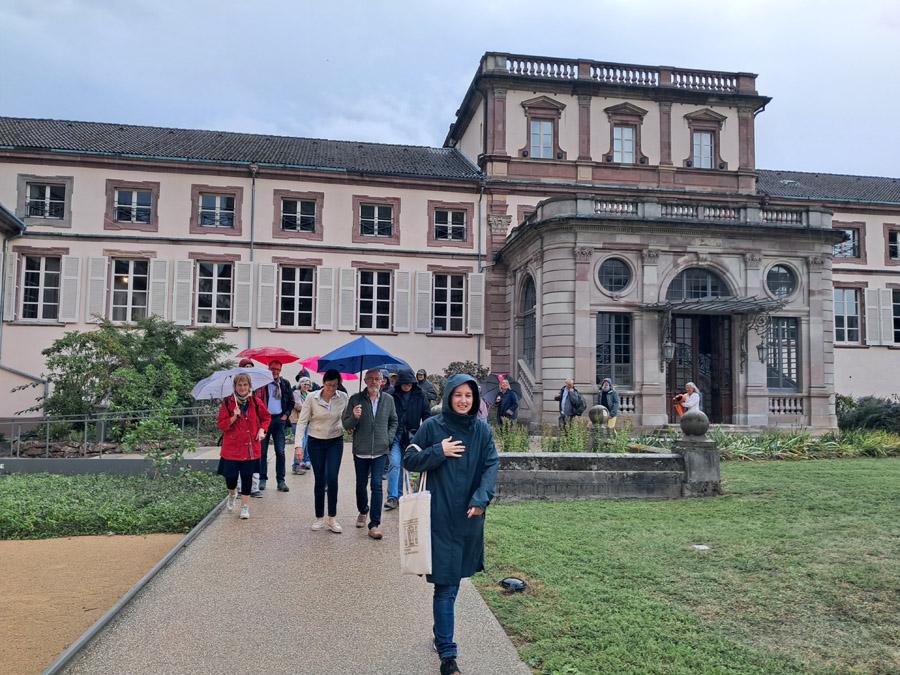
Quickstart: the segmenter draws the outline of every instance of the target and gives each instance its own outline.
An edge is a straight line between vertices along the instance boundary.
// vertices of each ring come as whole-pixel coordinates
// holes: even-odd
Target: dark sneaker
[[[283,479],[282,481],[279,481],[277,486],[277,490],[281,492],[289,492],[289,488]]]
[[[460,675],[461,671],[459,669],[455,658],[447,658],[441,660],[441,664],[440,671],[441,675]]]
[[[255,498],[262,498],[262,496],[263,496],[261,491],[258,490],[256,491],[251,492],[250,497]]]
[[[267,484],[267,480],[265,479],[260,479],[259,484],[259,490],[263,492],[266,488]]]
[[[384,505],[384,510],[392,510],[397,508],[399,504],[398,499],[394,498],[388,498]]]

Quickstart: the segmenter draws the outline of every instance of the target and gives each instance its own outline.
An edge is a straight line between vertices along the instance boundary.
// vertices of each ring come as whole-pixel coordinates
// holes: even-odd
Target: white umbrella
[[[197,383],[191,392],[193,397],[198,400],[222,399],[234,393],[233,378],[243,372],[249,375],[251,380],[251,389],[254,390],[273,382],[273,376],[268,369],[256,367],[246,367],[244,368],[233,368],[228,370],[218,371]]]

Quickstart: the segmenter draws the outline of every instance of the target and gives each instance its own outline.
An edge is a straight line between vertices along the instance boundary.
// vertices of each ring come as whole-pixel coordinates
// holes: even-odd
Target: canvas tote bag
[[[401,573],[417,575],[430,574],[432,570],[431,525],[431,494],[426,490],[427,472],[423,472],[417,492],[410,492],[409,473],[404,469],[405,493],[399,501],[400,553]]]

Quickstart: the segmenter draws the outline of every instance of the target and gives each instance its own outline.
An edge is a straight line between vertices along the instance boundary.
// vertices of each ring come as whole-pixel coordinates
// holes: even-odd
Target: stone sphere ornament
[[[697,409],[693,409],[685,413],[680,420],[680,426],[685,437],[698,439],[704,439],[709,428],[709,419],[705,413]]]
[[[604,406],[598,404],[593,406],[592,406],[588,412],[588,416],[592,424],[596,426],[602,426],[606,424],[610,417],[608,409]]]

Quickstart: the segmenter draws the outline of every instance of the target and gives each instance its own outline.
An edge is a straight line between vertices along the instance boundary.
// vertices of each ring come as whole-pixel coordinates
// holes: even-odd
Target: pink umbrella
[[[298,362],[298,364],[311,372],[318,372],[318,362],[320,358],[319,356],[312,356]],[[342,380],[347,381],[355,380],[359,379],[358,375],[353,373],[341,373]]]
[[[249,348],[244,350],[237,354],[238,357],[251,359],[267,365],[272,361],[278,361],[284,364],[295,362],[301,357],[285,349],[278,347],[259,347],[257,348]]]

